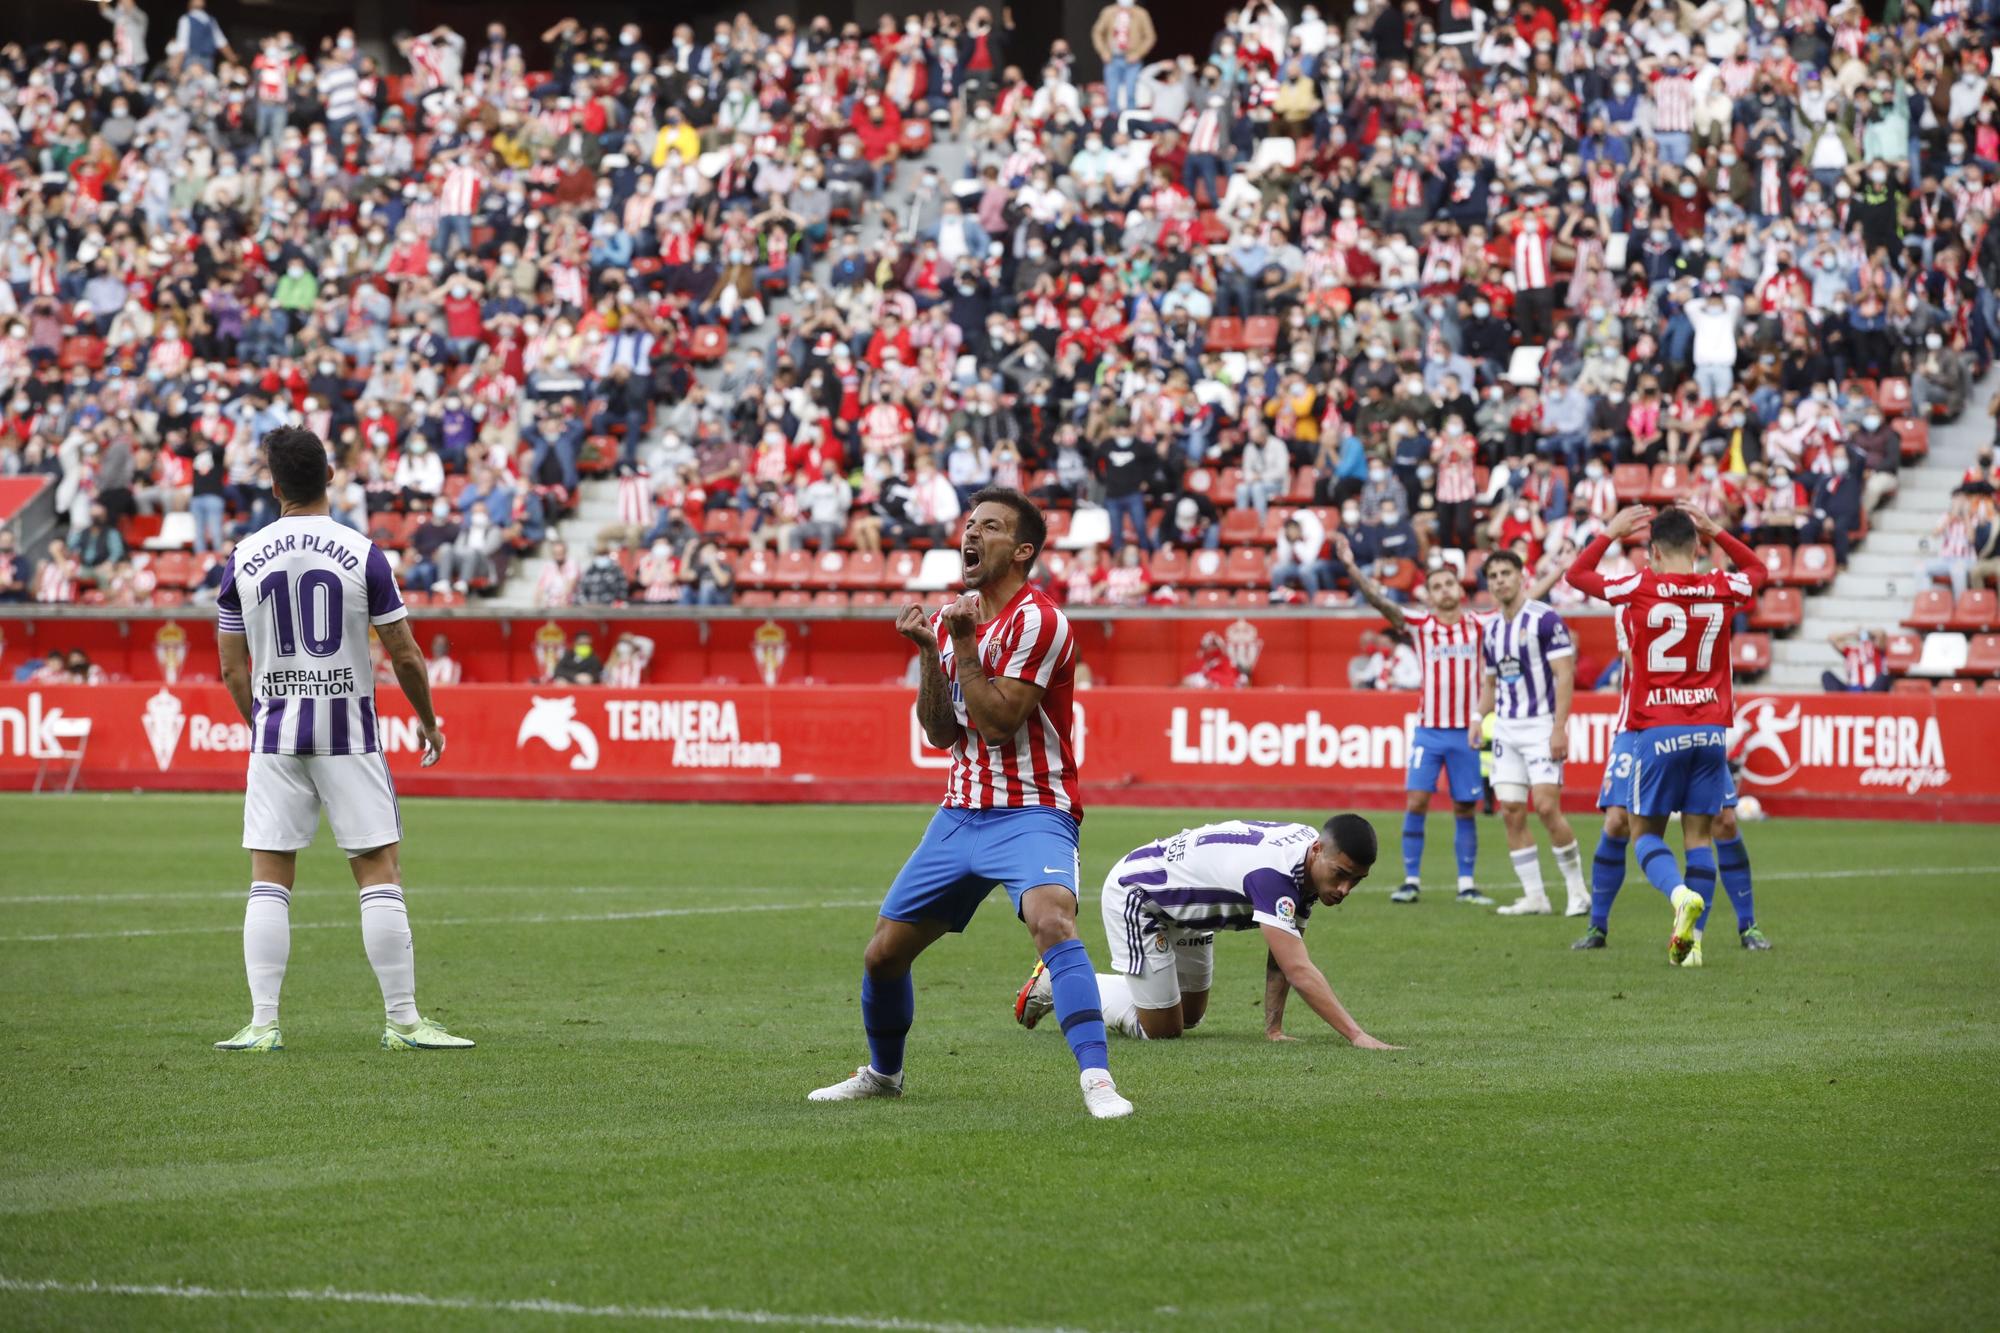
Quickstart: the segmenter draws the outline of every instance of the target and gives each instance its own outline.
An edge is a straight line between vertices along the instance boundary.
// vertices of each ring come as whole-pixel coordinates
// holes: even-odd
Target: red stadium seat
[[[1221,529],[1221,541],[1228,546],[1259,544],[1262,540],[1263,524],[1254,508],[1230,509],[1224,514]]]
[[[810,556],[811,570],[808,582],[811,587],[823,590],[845,587],[847,556],[836,550]],[[842,605],[846,604],[843,596]]]
[[[920,156],[931,147],[933,140],[932,128],[928,121],[920,118],[912,118],[904,121],[900,130],[899,143],[901,155],[905,157]]]
[[[803,607],[808,606],[812,603],[813,594],[802,589],[784,589],[777,594],[775,604],[780,607]]]
[[[1635,503],[1642,499],[1650,488],[1652,479],[1651,470],[1643,463],[1627,463],[1614,466],[1612,477],[1616,496],[1620,504]]]
[[[445,480],[442,495],[453,508],[457,510],[462,493],[470,486],[471,480],[468,475],[461,473],[447,476]]]
[[[1153,584],[1176,585],[1186,582],[1189,574],[1189,561],[1187,555],[1176,547],[1162,546],[1153,553],[1148,568],[1150,577]]]
[[[1317,474],[1313,468],[1302,467],[1294,469],[1284,500],[1292,505],[1309,505],[1314,498]]]
[[[1892,428],[1900,440],[1902,462],[1906,464],[1922,460],[1927,456],[1930,446],[1930,422],[1917,417],[1899,416],[1891,421]]]
[[[1754,552],[1770,573],[1770,583],[1780,586],[1790,583],[1794,560],[1792,548],[1779,544],[1759,545]]]
[[[1831,582],[1838,571],[1833,547],[1823,544],[1801,545],[1792,557],[1788,583],[1807,588],[1821,588]]]
[[[1933,692],[1933,687],[1930,681],[1913,677],[1902,677],[1894,681],[1891,687],[1891,693],[1900,694],[1930,696]]]
[[[737,563],[736,582],[741,587],[760,590],[769,588],[776,581],[778,570],[776,554],[768,551],[754,551],[745,553]]]
[[[1983,633],[1972,636],[1969,642],[1967,659],[1961,674],[1972,676],[1989,676],[2000,675],[2000,634]]]
[[[1268,352],[1275,350],[1280,330],[1279,320],[1274,316],[1252,316],[1244,321],[1243,344],[1245,350]]]
[[[1979,697],[2000,697],[2000,679],[1988,679],[1980,682],[1979,687]]]
[[[1908,411],[1910,404],[1910,387],[1907,379],[1899,377],[1882,379],[1876,398],[1877,405],[1889,416],[1898,416]]]
[[[1259,588],[1245,588],[1237,590],[1232,600],[1234,605],[1247,608],[1262,608],[1270,605],[1270,596],[1267,590]]]
[[[1215,475],[1209,468],[1197,467],[1189,470],[1184,479],[1185,488],[1192,493],[1206,495],[1211,493],[1215,485]]]
[[[59,370],[69,371],[81,366],[94,371],[102,368],[105,362],[106,348],[104,340],[93,335],[75,335],[65,339],[59,350],[57,365]]]
[[[856,608],[879,608],[891,603],[890,595],[878,589],[866,589],[852,592],[849,599],[850,606]]]
[[[847,557],[842,579],[842,586],[855,592],[880,590],[885,572],[885,562],[882,554],[871,552],[857,552]]]
[[[1733,670],[1739,676],[1759,676],[1769,669],[1771,662],[1771,644],[1767,635],[1751,633],[1738,636],[1733,640]]]
[[[703,514],[702,532],[725,545],[741,545],[743,541],[741,526],[741,514],[735,509],[723,507],[708,510]]]
[[[1664,463],[1654,467],[1651,472],[1648,485],[1643,499],[1649,503],[1663,505],[1672,503],[1688,491],[1694,476],[1686,467],[1674,464]]]
[[[607,434],[587,437],[579,453],[578,469],[581,474],[588,476],[599,476],[608,475],[616,469],[619,455],[619,447],[616,437]]]
[[[177,607],[187,605],[188,595],[186,589],[158,587],[150,595],[150,604],[155,607]]]
[[[1209,587],[1198,590],[1192,598],[1192,605],[1199,607],[1213,607],[1230,605],[1232,594],[1221,588]]]
[[[1227,580],[1226,559],[1221,551],[1197,550],[1188,557],[1187,581],[1196,586],[1219,585]]]
[[[899,591],[907,588],[910,583],[918,577],[923,561],[923,553],[915,551],[895,551],[884,554],[883,586],[886,590]]]
[[[1843,386],[1845,392],[1860,398],[1873,400],[1879,392],[1879,381],[1873,378],[1855,377],[1847,380]]]
[[[1891,675],[1907,674],[1918,662],[1922,651],[1922,636],[1902,631],[1896,631],[1888,634],[1888,644],[1884,656],[1886,668]]]
[[[849,595],[843,591],[822,589],[812,594],[812,605],[823,608],[838,609],[846,609],[849,605]]]
[[[1942,629],[1951,623],[1953,612],[1953,600],[1948,589],[1928,588],[1919,592],[1911,609],[1903,621],[1904,625],[1912,629],[1923,631]]]
[[[754,588],[739,592],[734,599],[734,606],[757,609],[773,607],[776,603],[776,595],[767,588]]]
[[[159,589],[184,590],[194,587],[200,582],[201,574],[196,561],[192,555],[178,551],[161,553],[154,558],[153,567]]]
[[[1803,619],[1803,600],[1800,592],[1793,588],[1767,588],[1759,597],[1751,612],[1750,623],[1753,629],[1786,632],[1796,629]]]
[[[777,559],[774,581],[778,586],[796,589],[805,587],[812,581],[815,562],[814,554],[803,551],[793,551],[780,554]]]
[[[1968,679],[1948,678],[1937,682],[1936,693],[1947,696],[1974,696],[1978,690],[1977,682]]]
[[[2000,624],[2000,606],[1996,606],[1996,594],[1993,590],[1973,589],[1961,595],[1955,604],[1948,628],[1967,631],[1988,630]]]
[[[1282,532],[1284,524],[1288,521],[1294,511],[1273,506],[1267,509],[1265,518],[1257,539],[1260,545],[1273,546]]]
[[[1241,469],[1237,467],[1227,467],[1219,470],[1215,475],[1214,483],[1210,492],[1210,498],[1219,508],[1227,510],[1235,505],[1242,475]]]
[[[1382,562],[1377,574],[1377,580],[1384,588],[1407,593],[1417,586],[1421,577],[1419,567],[1414,561],[1398,558],[1392,558]]]
[[[1066,510],[1044,510],[1043,515],[1047,530],[1047,544],[1053,544],[1068,536],[1072,526],[1072,514]]]
[[[1238,318],[1212,318],[1207,325],[1205,344],[1208,351],[1244,351],[1244,321]]]
[[[729,344],[727,330],[721,326],[710,325],[694,329],[689,336],[686,358],[697,363],[706,364],[718,361],[725,355]]]

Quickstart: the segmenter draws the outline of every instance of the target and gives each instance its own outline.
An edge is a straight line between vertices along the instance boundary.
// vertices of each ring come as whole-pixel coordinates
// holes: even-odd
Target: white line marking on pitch
[[[817,909],[840,909],[880,906],[879,898],[798,903],[744,904],[708,907],[647,909],[593,914],[546,914],[493,918],[419,918],[416,924],[419,929],[447,926],[494,926],[617,922],[670,918]],[[211,926],[132,929],[128,930],[0,936],[0,943],[57,942],[241,932],[241,924]],[[292,922],[292,931],[353,927],[351,920],[326,922]]]
[[[499,1300],[430,1296],[418,1293],[376,1292],[302,1288],[266,1291],[195,1286],[29,1280],[0,1277],[0,1291],[35,1294],[159,1297],[189,1300],[222,1300],[364,1305],[502,1314],[542,1314],[569,1317],[671,1322],[719,1323],[758,1326],[880,1330],[889,1333],[1070,1333],[1074,1330],[918,1320],[862,1315],[790,1314],[770,1311],[621,1305],[589,1305],[545,1299]]]
[[[545,886],[525,886],[421,885],[417,892],[426,897],[439,894],[470,894],[482,896],[500,896],[512,894],[553,894],[592,895],[626,893],[684,893],[689,892],[758,895],[792,892],[796,889],[700,885],[653,885],[581,886],[558,890]],[[171,892],[38,894],[17,896],[0,896],[0,906],[47,904],[116,904],[126,902],[243,900],[246,890],[175,891]]]

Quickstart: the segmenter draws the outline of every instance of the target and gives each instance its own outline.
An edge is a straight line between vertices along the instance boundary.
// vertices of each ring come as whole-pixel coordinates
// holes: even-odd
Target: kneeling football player
[[[1333,816],[1323,826],[1238,819],[1202,826],[1132,851],[1111,868],[1101,892],[1102,914],[1115,973],[1097,977],[1106,1028],[1134,1038],[1175,1039],[1200,1022],[1208,1004],[1215,930],[1261,929],[1268,945],[1265,1030],[1271,1040],[1290,1040],[1281,1029],[1287,992],[1297,990],[1320,1017],[1358,1048],[1399,1050],[1371,1036],[1350,1016],[1305,948],[1302,933],[1314,904],[1337,906],[1371,869],[1378,849],[1372,825],[1355,814]],[[1047,971],[1039,963],[1016,998],[1016,1019],[1031,1029],[1053,1008]]]

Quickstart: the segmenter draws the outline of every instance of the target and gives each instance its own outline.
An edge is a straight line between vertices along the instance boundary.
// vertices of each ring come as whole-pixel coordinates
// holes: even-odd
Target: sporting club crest
[[[767,620],[755,629],[752,639],[752,654],[764,684],[768,686],[776,684],[783,664],[788,654],[789,640],[786,629],[774,621]]]
[[[176,683],[185,664],[188,650],[188,635],[184,628],[176,622],[169,621],[161,625],[154,637],[154,655],[162,673],[163,679],[169,684]]]
[[[536,631],[533,647],[533,654],[538,670],[538,679],[550,680],[567,651],[568,643],[566,634],[555,621],[547,622]]]
[[[171,691],[164,687],[148,699],[142,721],[144,731],[159,770],[165,773],[171,766],[186,723],[183,704]]]

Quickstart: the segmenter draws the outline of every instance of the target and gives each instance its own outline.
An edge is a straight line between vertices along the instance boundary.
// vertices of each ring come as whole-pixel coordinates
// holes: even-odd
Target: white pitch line
[[[790,888],[745,887],[701,885],[654,885],[582,886],[560,889],[538,886],[419,885],[415,890],[421,898],[442,894],[469,894],[483,896],[499,896],[508,894],[553,893],[576,895],[593,895],[623,893],[702,893],[759,895],[797,891]],[[0,907],[43,904],[115,904],[127,902],[244,900],[247,889],[171,892],[38,894],[0,897]]]
[[[837,909],[879,906],[880,898],[776,904],[743,904],[709,907],[648,909],[594,914],[547,914],[494,918],[421,918],[415,923],[419,929],[447,926],[494,926],[618,922],[666,918],[774,912],[792,910]],[[129,930],[0,936],[0,943],[40,943],[208,934],[239,934],[241,924],[211,926],[133,929]],[[291,923],[292,931],[354,927],[355,923],[349,921]]]
[[[418,1293],[347,1291],[329,1287],[264,1290],[207,1287],[181,1284],[77,1283],[48,1280],[23,1280],[0,1276],[0,1292],[168,1298],[176,1299],[360,1305],[470,1312],[687,1323],[717,1323],[767,1327],[795,1327],[874,1330],[886,1333],[1073,1333],[1077,1330],[921,1320],[866,1315],[788,1314],[776,1311],[633,1305],[590,1305],[545,1299],[503,1300],[431,1296]]]

